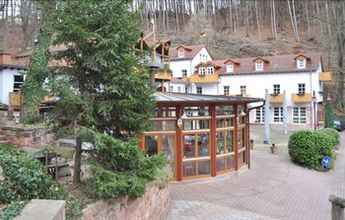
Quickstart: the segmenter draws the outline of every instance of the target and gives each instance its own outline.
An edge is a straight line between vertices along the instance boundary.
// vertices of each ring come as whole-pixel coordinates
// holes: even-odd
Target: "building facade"
[[[203,45],[198,45],[190,46],[181,45],[170,49],[170,64],[169,66],[172,73],[173,78],[170,84],[169,88],[169,92],[178,92],[197,93],[197,88],[189,85],[188,78],[195,73],[195,67],[201,63],[205,63],[212,60],[212,58],[206,47]]]
[[[185,81],[186,92],[200,94],[252,97],[265,98],[270,106],[269,119],[269,123],[274,124],[283,124],[285,116],[289,125],[313,127],[318,126],[319,122],[322,118],[323,89],[324,83],[331,80],[331,73],[323,70],[321,54],[301,54],[280,55],[261,57],[256,57],[216,60],[212,60],[212,56],[207,60],[202,60],[197,65],[188,64],[191,65],[191,74],[187,74]],[[171,83],[173,88],[179,85],[174,83],[174,79],[181,79],[181,75],[182,63],[171,62],[170,67],[173,77]],[[264,108],[259,108],[251,112],[250,117],[250,123],[264,123],[265,119]],[[173,92],[179,92],[174,89]]]

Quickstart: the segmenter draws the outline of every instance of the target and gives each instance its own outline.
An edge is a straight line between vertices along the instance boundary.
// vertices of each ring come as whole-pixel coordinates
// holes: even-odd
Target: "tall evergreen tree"
[[[54,44],[67,46],[67,49],[56,53],[54,57],[59,60],[67,61],[67,65],[60,67],[55,71],[52,89],[62,99],[58,105],[62,108],[56,108],[58,116],[64,117],[75,108],[73,115],[79,125],[95,128],[100,131],[106,131],[118,138],[125,138],[133,135],[145,127],[153,108],[152,92],[149,86],[149,76],[144,66],[140,64],[139,59],[135,54],[134,46],[139,36],[136,14],[129,10],[129,0],[68,0],[62,2],[57,9],[53,25],[54,37]],[[56,77],[61,74],[66,77]]]
[[[137,41],[139,34],[136,14],[129,10],[129,1],[125,0],[67,0],[58,5],[53,24],[54,44],[61,47],[68,47],[58,51],[52,56],[64,66],[59,65],[49,81],[52,94],[60,99],[57,103],[54,116],[55,122],[67,124],[77,128],[81,126],[94,129],[100,132],[106,132],[117,138],[124,139],[131,137],[141,130],[145,128],[154,106],[151,89],[149,85],[149,75],[137,56],[135,52],[134,46]],[[74,184],[80,183],[81,146],[81,133],[76,133],[76,148],[74,178]]]

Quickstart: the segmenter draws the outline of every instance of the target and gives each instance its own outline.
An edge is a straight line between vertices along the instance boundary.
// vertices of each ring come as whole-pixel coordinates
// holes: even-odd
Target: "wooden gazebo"
[[[171,166],[172,171],[175,180],[180,181],[184,179],[207,176],[215,176],[227,172],[236,171],[243,166],[250,167],[249,119],[249,112],[252,108],[253,103],[263,102],[262,99],[234,96],[222,96],[155,92],[156,107],[155,116],[152,120],[152,129],[143,133],[140,139],[140,148],[149,154],[153,154],[163,152],[166,156]]]

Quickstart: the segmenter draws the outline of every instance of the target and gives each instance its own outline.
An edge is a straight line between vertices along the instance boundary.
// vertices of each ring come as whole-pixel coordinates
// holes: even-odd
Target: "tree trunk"
[[[260,20],[259,13],[258,4],[258,0],[255,0],[255,7],[256,17],[256,21],[258,33],[259,40],[261,40],[261,31],[260,26],[260,22],[259,18]]]
[[[82,148],[82,144],[80,136],[78,135],[76,138],[76,148],[74,162],[74,172],[73,181],[74,185],[77,185],[81,183],[81,162]]]

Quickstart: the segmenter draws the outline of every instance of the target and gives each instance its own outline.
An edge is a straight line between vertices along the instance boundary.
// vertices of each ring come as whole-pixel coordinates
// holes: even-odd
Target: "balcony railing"
[[[325,82],[332,81],[332,72],[321,72],[320,75],[320,81]]]
[[[219,82],[219,78],[218,74],[205,75],[201,76],[198,74],[194,74],[189,77],[189,81],[192,83],[217,83]]]
[[[21,92],[10,92],[9,95],[9,103],[11,108],[14,109],[18,109],[16,110],[20,109],[22,102],[22,96]]]
[[[310,103],[312,100],[312,95],[309,93],[305,93],[301,94],[292,94],[292,98],[291,96],[293,102],[296,103]]]
[[[275,104],[279,104],[283,103],[284,99],[283,95],[281,94],[271,94],[270,97],[270,103]]]

